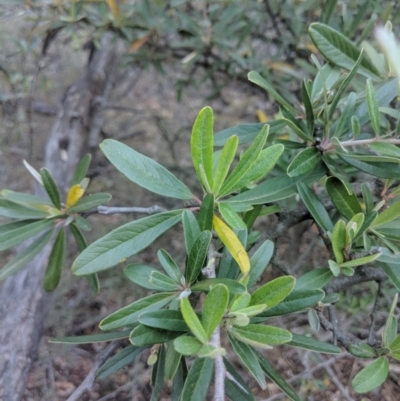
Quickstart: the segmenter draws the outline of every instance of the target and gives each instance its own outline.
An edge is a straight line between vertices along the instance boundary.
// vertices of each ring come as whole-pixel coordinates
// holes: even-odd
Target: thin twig
[[[155,205],[147,208],[139,207],[115,207],[99,206],[95,209],[93,213],[97,213],[107,215],[122,213],[131,213],[146,214],[150,215],[167,211],[168,210],[164,208],[157,205]]]
[[[81,383],[67,400],[68,401],[80,401],[81,397],[86,391],[90,391],[95,381],[97,372],[103,364],[108,358],[115,350],[118,346],[120,342],[116,341],[110,344],[105,348],[101,352],[97,357],[95,362],[88,374],[82,383]]]

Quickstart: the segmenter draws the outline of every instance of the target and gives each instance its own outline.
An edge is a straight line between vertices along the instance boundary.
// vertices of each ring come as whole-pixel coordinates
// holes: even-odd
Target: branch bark
[[[45,293],[42,287],[42,283],[47,262],[52,247],[48,244],[42,252],[29,263],[27,267],[4,282],[0,294],[0,318],[2,323],[0,331],[0,399],[6,401],[17,401],[21,399],[26,385],[32,361],[36,353],[48,311],[51,304],[52,294]],[[46,145],[44,166],[50,170],[64,195],[72,178],[74,169],[83,154],[88,148],[89,133],[93,127],[99,127],[98,121],[102,121],[103,115],[102,103],[98,100],[108,91],[116,58],[111,44],[112,38],[111,33],[103,36],[101,49],[95,49],[89,62],[85,76],[69,87],[65,95],[59,112]],[[37,188],[36,193],[40,194],[43,189]],[[95,133],[91,132],[92,138]]]

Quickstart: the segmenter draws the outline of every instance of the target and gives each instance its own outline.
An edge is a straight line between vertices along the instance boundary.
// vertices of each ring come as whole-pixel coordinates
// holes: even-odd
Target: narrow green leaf
[[[192,132],[191,141],[190,140],[192,159],[197,175],[203,187],[203,188],[212,187],[213,183],[212,178],[212,166],[213,144],[213,112],[211,107],[207,106],[200,111],[195,121]],[[205,177],[204,178],[200,171],[200,165],[204,168]]]
[[[320,328],[320,320],[318,315],[315,309],[311,308],[309,308],[308,313],[308,319],[310,326],[314,332],[318,332]]]
[[[211,290],[211,288],[219,284],[222,284],[228,288],[229,293],[233,295],[237,294],[241,294],[246,292],[246,287],[242,284],[235,280],[227,278],[213,278],[201,280],[191,286],[191,291],[201,291],[207,292]]]
[[[91,226],[89,222],[84,218],[78,215],[79,216],[75,216],[75,221],[78,227],[82,230],[87,231],[91,231]]]
[[[364,343],[360,343],[362,344],[351,344],[349,347],[349,352],[353,355],[359,358],[372,358],[376,356],[376,352],[374,348]]]
[[[193,337],[185,335],[179,337],[174,340],[174,347],[176,351],[183,355],[189,356],[194,355],[196,355],[200,350],[203,345],[200,341]]]
[[[184,387],[181,396],[181,400],[190,401],[203,401],[207,394],[209,386],[211,382],[214,366],[214,360],[211,358],[196,358],[193,363],[188,375],[185,381]]]
[[[388,360],[384,357],[380,357],[367,366],[363,369],[356,375],[352,381],[352,385],[354,389],[357,393],[365,393],[370,391],[378,387],[386,380],[388,373],[389,369],[389,365]]]
[[[237,340],[233,335],[228,332],[229,339],[232,345],[234,350],[239,357],[243,364],[246,366],[257,381],[262,389],[266,389],[266,383],[263,371],[257,358],[255,353],[252,348],[248,345],[242,342]]]
[[[341,267],[355,267],[364,265],[372,262],[379,258],[380,254],[381,253],[378,253],[370,255],[364,257],[348,261],[340,264]]]
[[[87,153],[81,160],[77,166],[75,170],[73,178],[71,184],[71,186],[75,185],[80,184],[82,180],[86,177],[87,171],[89,167],[91,160],[91,155]]]
[[[87,211],[93,209],[110,201],[111,195],[107,193],[97,193],[84,197],[79,200],[71,207],[66,210],[66,213],[79,213]]]
[[[129,337],[131,330],[125,330],[125,331],[105,333],[96,334],[79,336],[64,337],[54,338],[49,339],[50,343],[76,344],[88,344],[100,342],[105,342]]]
[[[61,209],[61,197],[60,192],[54,180],[49,171],[45,168],[41,168],[40,170],[40,174],[43,182],[44,187],[52,202],[57,209]]]
[[[390,350],[394,352],[396,352],[400,351],[400,335],[398,335],[389,345]]]
[[[262,77],[259,73],[255,71],[251,71],[248,75],[248,79],[252,82],[266,90],[270,96],[271,96],[276,100],[283,106],[288,110],[289,110],[296,114],[298,113],[296,109],[292,106],[290,102],[289,102],[278,93],[269,82]]]
[[[267,283],[252,293],[251,298],[250,306],[255,305],[262,304],[266,304],[269,309],[279,303],[288,296],[293,289],[296,281],[293,277],[289,276],[284,276],[273,280]]]
[[[222,216],[225,221],[232,229],[237,230],[247,230],[247,226],[229,203],[220,202],[219,204],[218,202],[218,208]]]
[[[332,232],[333,228],[333,224],[328,213],[322,203],[317,197],[310,189],[307,185],[302,182],[297,182],[297,188],[298,192],[302,200],[311,214],[316,223],[326,232]]]
[[[130,326],[136,323],[141,313],[149,311],[158,310],[166,305],[176,298],[178,294],[164,293],[157,293],[141,299],[111,314],[100,322],[99,327],[103,330],[110,330],[122,327]]]
[[[43,219],[49,217],[48,211],[43,211],[30,207],[25,204],[24,205],[12,202],[8,200],[0,198],[0,216],[21,220],[26,219]]]
[[[151,346],[155,344],[160,344],[168,342],[173,340],[184,333],[178,331],[164,330],[139,324],[138,326],[133,329],[130,335],[130,341],[133,345],[138,346],[144,347]]]
[[[214,213],[214,195],[210,194],[207,194],[204,198],[200,207],[200,208],[197,220],[201,231],[209,230],[210,232],[212,229],[212,221]]]
[[[180,353],[175,350],[173,345],[173,341],[171,341],[171,342],[167,344],[166,356],[165,361],[165,378],[168,380],[173,380],[177,371],[178,371],[181,362],[182,356]]]
[[[266,358],[264,358],[261,354],[257,353],[258,359],[264,372],[282,391],[294,401],[300,401],[299,397],[293,389],[280,375],[272,366]]]
[[[318,72],[314,80],[311,95],[312,100],[314,102],[320,99],[320,97],[335,86],[341,77],[341,70],[330,63],[325,64],[323,67],[320,66],[318,60],[312,56],[311,56],[315,62],[318,68]]]
[[[333,203],[340,213],[345,217],[350,220],[353,216],[359,213],[362,213],[362,209],[356,195],[353,193],[350,195],[345,187],[341,181],[335,177],[329,177],[326,182],[327,191]]]
[[[340,267],[338,263],[332,260],[328,260],[328,264],[329,268],[334,276],[337,277],[339,276],[341,271]]]
[[[382,342],[384,347],[388,347],[395,339],[397,334],[397,328],[398,324],[397,319],[394,315],[395,310],[397,306],[398,297],[398,293],[396,293],[392,302],[391,308],[385,326],[382,336]]]
[[[357,169],[362,171],[368,174],[382,178],[396,179],[400,179],[400,166],[396,166],[394,163],[376,162],[367,162],[356,159],[350,156],[346,156],[339,153],[338,152],[338,156],[344,161]]]
[[[50,230],[54,225],[54,221],[48,220],[42,220],[31,223],[25,225],[17,226],[0,234],[0,251],[4,250],[19,244],[29,238],[34,236],[39,233]]]
[[[311,101],[306,87],[306,82],[307,81],[303,80],[302,89],[302,97],[304,106],[306,113],[306,120],[307,124],[308,134],[312,136],[314,131],[314,114]]]
[[[153,387],[150,401],[158,401],[161,395],[163,385],[164,381],[165,361],[165,350],[162,345],[159,350],[156,364],[153,366],[152,377],[152,385]]]
[[[252,183],[258,181],[266,176],[273,168],[276,164],[283,152],[284,146],[280,144],[277,144],[264,149],[261,151],[258,157],[249,169],[235,185],[229,189],[230,194],[231,193],[243,188]]]
[[[150,280],[153,272],[157,272],[156,268],[144,265],[138,264],[130,264],[125,267],[124,272],[125,276],[130,280],[141,287],[153,290],[159,290],[158,282],[154,283]]]
[[[334,131],[332,137],[339,139],[346,131],[347,133],[351,126],[351,119],[354,113],[357,97],[355,93],[351,92],[348,97],[343,109],[338,120]],[[333,125],[331,132],[332,133],[334,127]],[[339,146],[341,146],[340,143],[339,141]]]
[[[112,164],[131,181],[153,192],[167,197],[171,197],[179,199],[192,199],[193,196],[185,184],[184,184],[171,173],[152,159],[141,154],[124,144],[112,139],[107,139],[99,145],[102,151]]]
[[[292,335],[289,331],[277,327],[257,324],[250,324],[241,328],[236,326],[229,329],[229,332],[234,336],[241,341],[253,346],[265,347],[264,346],[283,344],[291,341]]]
[[[150,276],[149,281],[157,290],[166,292],[169,291],[174,292],[172,291],[177,291],[181,288],[180,287],[174,280],[164,274],[156,270],[152,272]]]
[[[340,264],[343,262],[344,258],[343,250],[345,249],[346,245],[346,226],[344,221],[343,220],[339,220],[335,225],[333,230],[331,239],[333,252],[334,252],[335,258],[337,263]]]
[[[317,352],[332,354],[337,354],[342,352],[340,348],[331,344],[319,341],[309,337],[301,335],[296,334],[292,334],[292,340],[287,343],[287,345],[295,347],[309,350]]]
[[[305,310],[307,308],[315,305],[324,298],[325,294],[321,289],[310,289],[296,289],[290,294],[281,302],[277,305],[272,308],[265,311],[260,314],[260,321],[265,321],[265,318],[270,318],[276,316],[280,316],[301,311]]]
[[[312,23],[308,30],[310,36],[314,44],[325,58],[332,63],[342,68],[344,68],[350,71],[360,56],[360,52],[353,43],[352,43],[343,35],[329,26],[319,23]],[[379,78],[379,73],[373,65],[365,58],[363,58],[357,71],[368,78]]]
[[[206,297],[204,302],[202,318],[201,322],[205,332],[208,338],[210,338],[212,334],[221,322],[227,308],[229,299],[229,293],[227,287],[222,284],[218,284],[210,290]]]
[[[198,223],[193,213],[189,210],[184,210],[182,217],[182,221],[184,232],[184,236],[186,251],[188,255],[195,241],[199,236],[201,231]]]
[[[23,160],[23,163],[25,167],[32,176],[34,178],[35,178],[38,183],[43,186],[43,183],[42,178],[38,171],[34,168],[25,160]]]
[[[48,292],[56,289],[59,283],[61,276],[62,269],[65,261],[66,247],[65,229],[63,227],[59,232],[57,237],[55,241],[50,255],[48,264],[43,283],[44,290]]]
[[[224,196],[229,194],[237,189],[237,185],[249,170],[258,158],[263,148],[267,138],[268,134],[268,127],[269,126],[265,125],[257,136],[254,141],[249,147],[243,154],[240,160],[226,180],[222,186],[220,192],[220,196]]]
[[[0,271],[0,282],[15,273],[21,269],[29,262],[33,260],[35,256],[39,254],[46,245],[51,239],[55,231],[55,227],[54,227],[42,235],[38,238],[30,245],[11,259]]]
[[[386,224],[400,217],[400,202],[398,202],[391,205],[378,215],[374,221],[371,226],[375,228]]]
[[[273,254],[274,248],[274,244],[271,240],[266,240],[257,250],[251,257],[250,262],[251,266],[247,286],[249,289],[255,284],[267,267],[271,258]]]
[[[180,283],[181,281],[182,274],[179,268],[176,263],[166,251],[162,249],[161,249],[157,252],[157,256],[161,264],[166,272],[175,282]]]
[[[312,140],[312,136],[311,138],[306,132],[306,128],[305,128],[303,123],[295,118],[291,113],[283,108],[281,108],[281,112],[283,116],[283,121],[285,121],[288,126],[305,142]]]
[[[372,127],[376,135],[379,136],[380,134],[380,116],[379,107],[374,87],[370,79],[367,79],[366,86],[366,95],[369,115],[371,122]]]
[[[352,116],[351,119],[351,130],[353,134],[353,137],[356,138],[358,137],[361,131],[361,127],[358,119],[356,116]]]
[[[181,309],[182,315],[186,323],[189,327],[197,339],[204,344],[207,343],[209,337],[205,331],[199,319],[193,309],[188,298],[181,298]]]
[[[302,150],[300,153],[299,152],[289,165],[287,169],[287,174],[291,177],[295,177],[299,175],[304,174],[314,169],[321,159],[321,154],[313,147]]]
[[[210,231],[203,231],[194,243],[188,256],[186,269],[185,274],[188,283],[192,283],[196,280],[200,273],[204,265],[205,260],[207,255],[208,248],[211,241],[212,235]]]
[[[333,277],[330,269],[326,268],[318,268],[312,270],[308,272],[296,279],[296,284],[294,290],[292,294],[290,294],[294,296],[297,290],[310,290],[323,288]],[[291,296],[287,297],[290,298]]]
[[[187,370],[185,360],[184,358],[181,358],[181,360],[173,380],[172,387],[171,401],[180,401],[180,397],[183,390],[185,379],[186,381],[187,374]]]
[[[12,202],[36,208],[39,210],[46,211],[45,206],[53,206],[52,202],[48,199],[42,198],[38,196],[30,194],[23,193],[17,192],[10,190],[2,190],[0,193],[4,198]]]
[[[212,189],[214,194],[217,196],[222,186],[229,171],[230,166],[235,156],[238,145],[239,140],[237,135],[233,135],[227,140],[219,158],[214,175],[213,180],[213,184]]]
[[[228,360],[224,358],[224,362],[226,369],[229,374],[225,379],[225,392],[228,397],[232,400],[249,401],[256,401],[255,397],[252,393],[250,389],[241,376],[234,367],[230,364]]]
[[[93,243],[81,253],[72,265],[73,273],[79,275],[85,275],[101,271],[109,268],[115,265],[122,260],[131,256],[141,251],[167,230],[180,221],[182,212],[181,210],[175,210],[154,215],[137,220],[126,224],[112,231]]]
[[[370,144],[369,143],[369,147],[385,156],[395,157],[396,158],[400,158],[400,148],[397,146],[389,143],[381,142],[374,142]]]
[[[168,309],[163,310],[144,312],[139,316],[139,322],[144,325],[165,330],[178,331],[189,331],[189,328],[185,322],[182,315],[180,311],[176,310]]]
[[[133,362],[137,355],[138,355],[145,349],[141,347],[140,348],[132,346],[133,345],[129,345],[109,359],[101,367],[97,373],[97,377],[101,379],[105,378],[109,376],[116,371]]]

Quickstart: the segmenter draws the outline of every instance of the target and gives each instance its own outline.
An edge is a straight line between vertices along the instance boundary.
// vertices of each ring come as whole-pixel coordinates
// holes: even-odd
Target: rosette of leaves
[[[44,279],[43,286],[46,291],[52,291],[58,286],[65,261],[66,247],[66,228],[68,227],[81,251],[87,247],[85,238],[81,230],[90,230],[90,226],[86,219],[80,215],[109,201],[112,195],[106,193],[99,193],[83,197],[89,183],[89,179],[85,177],[91,158],[89,154],[81,160],[76,169],[64,203],[61,197],[60,191],[51,174],[45,167],[38,172],[24,160],[25,166],[34,178],[43,186],[46,197],[42,197],[8,190],[0,191],[0,216],[13,220],[0,226],[0,251],[5,250],[30,240],[29,244],[0,270],[0,280],[4,280],[22,268],[45,248],[46,244],[53,243]],[[86,276],[93,290],[97,292],[99,288],[97,275]]]

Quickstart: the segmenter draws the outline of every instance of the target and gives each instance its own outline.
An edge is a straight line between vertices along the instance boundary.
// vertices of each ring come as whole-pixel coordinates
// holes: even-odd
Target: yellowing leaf
[[[67,197],[66,205],[67,209],[71,207],[82,197],[84,193],[84,190],[78,183],[70,188],[68,192]]]
[[[261,109],[257,109],[256,112],[259,122],[264,123],[262,122],[266,122],[268,121],[268,117],[267,116]]]
[[[108,6],[111,12],[114,17],[114,18],[118,18],[120,13],[120,9],[117,0],[106,0]]]
[[[151,33],[150,33],[146,35],[145,36],[134,41],[129,48],[129,51],[128,51],[130,54],[135,52],[141,48],[149,39],[151,37]]]
[[[250,261],[246,251],[236,235],[221,219],[214,215],[213,218],[213,223],[214,229],[221,240],[238,264],[242,273],[243,274],[247,274],[250,269]]]

